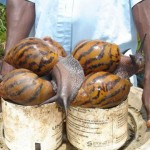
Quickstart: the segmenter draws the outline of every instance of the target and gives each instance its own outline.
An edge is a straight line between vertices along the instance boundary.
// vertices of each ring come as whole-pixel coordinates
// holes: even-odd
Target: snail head
[[[144,70],[145,62],[144,54],[143,49],[146,36],[146,35],[145,33],[143,40],[141,42],[140,46],[135,55],[130,55],[130,57],[132,61],[133,64],[137,66],[138,66],[139,70],[138,72],[140,72]]]

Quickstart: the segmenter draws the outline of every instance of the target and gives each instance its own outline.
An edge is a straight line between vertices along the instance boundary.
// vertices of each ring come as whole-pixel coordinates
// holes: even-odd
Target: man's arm
[[[147,34],[144,45],[145,61],[145,66],[144,83],[144,87],[142,99],[144,104],[147,111],[148,119],[149,121],[147,122],[149,125],[148,125],[150,128],[150,44],[150,15],[149,17],[150,11],[150,0],[143,0],[143,1],[137,4],[133,7],[133,17],[134,15],[135,22],[139,35],[141,39],[144,37],[144,34]]]
[[[35,15],[35,10],[34,3],[26,1],[27,0],[7,0],[6,6],[7,28],[7,37],[6,42],[5,55],[9,50],[9,49],[17,43],[24,38],[26,38],[29,34],[34,23]],[[3,61],[2,71],[1,69],[1,74],[3,75],[7,73],[13,69],[13,67],[4,62]]]

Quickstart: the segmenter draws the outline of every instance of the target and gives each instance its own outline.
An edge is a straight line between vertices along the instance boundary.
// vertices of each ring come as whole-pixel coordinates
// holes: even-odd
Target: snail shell
[[[71,104],[71,106],[77,106],[89,108],[110,108],[118,105],[127,98],[130,88],[131,84],[130,83],[127,79],[122,79],[118,76],[111,73],[100,71],[102,72],[99,72],[88,75],[81,86],[81,87],[76,97]]]
[[[61,44],[58,43],[58,42],[47,36],[42,39],[49,45],[49,46],[53,48],[55,53],[56,53],[60,56],[65,57],[67,56],[67,54]]]
[[[50,98],[55,94],[53,90],[51,82],[50,82],[39,77],[34,73],[29,70],[25,69],[16,69],[5,75],[2,82],[0,84],[0,96],[4,98],[6,100],[10,100],[15,103],[23,105],[36,105],[41,103]]]
[[[113,44],[99,40],[92,40],[90,41],[86,40],[84,41],[79,43],[74,49],[72,53],[73,57],[78,60],[82,67],[83,67],[85,75],[86,75],[93,72],[104,71],[113,72],[117,67],[119,63],[121,55],[120,52],[119,47],[115,44]]]
[[[25,68],[30,70],[40,76],[45,75],[50,72],[50,71],[58,61],[58,54],[55,53],[53,47],[49,47],[49,45],[43,40],[36,38],[26,38],[21,41],[10,50],[6,55],[4,59],[5,61],[16,68]]]

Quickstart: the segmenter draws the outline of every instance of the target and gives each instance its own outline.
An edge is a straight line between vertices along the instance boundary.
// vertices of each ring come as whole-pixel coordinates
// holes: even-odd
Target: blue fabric
[[[0,0],[0,3],[4,5],[6,5],[6,0]]]

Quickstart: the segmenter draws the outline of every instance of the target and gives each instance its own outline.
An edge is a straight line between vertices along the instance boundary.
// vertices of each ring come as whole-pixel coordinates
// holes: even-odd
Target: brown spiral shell
[[[58,42],[47,36],[42,39],[49,45],[49,46],[54,48],[54,52],[58,54],[59,56],[66,57],[67,55],[67,53],[66,53],[64,48],[63,48],[61,44],[58,43]]]
[[[118,76],[111,73],[101,71],[101,72],[94,73],[87,76],[82,85],[76,97],[70,105],[75,107],[78,106],[88,108],[110,108],[118,105],[127,98],[130,88],[131,85],[129,81],[125,79],[122,79]]]
[[[53,90],[51,82],[43,79],[38,76],[34,73],[29,70],[25,69],[16,69],[12,71],[4,76],[3,80],[0,84],[0,96],[4,98],[6,100],[10,100],[15,103],[23,105],[35,105],[40,104],[46,100],[50,98],[55,94]]]
[[[115,44],[110,43],[99,40],[89,40],[91,41],[86,40],[84,41],[79,43],[74,49],[72,53],[73,57],[78,60],[82,67],[83,67],[85,74],[86,75],[93,72],[104,71],[113,72],[117,67],[120,61],[121,54],[120,53],[119,47]]]
[[[37,38],[33,38],[31,37],[22,40],[9,51],[6,55],[4,59],[5,61],[16,68],[25,68],[30,70],[40,76],[44,75],[50,72],[50,71],[58,61],[58,55],[54,52],[54,48],[53,47],[49,47],[47,43],[43,40]]]

